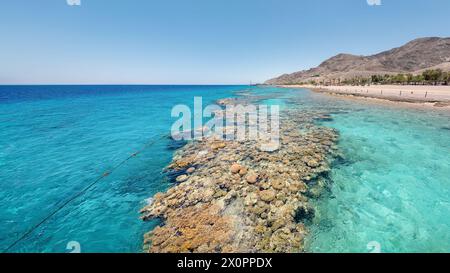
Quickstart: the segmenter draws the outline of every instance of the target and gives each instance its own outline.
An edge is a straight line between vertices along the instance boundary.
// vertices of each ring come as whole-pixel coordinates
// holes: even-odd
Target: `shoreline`
[[[149,253],[232,253],[309,252],[306,240],[312,231],[311,223],[317,209],[316,203],[331,186],[333,182],[328,176],[335,161],[344,158],[338,145],[339,131],[315,124],[316,120],[330,118],[328,110],[299,111],[294,109],[289,109],[281,117],[281,148],[273,153],[260,150],[254,141],[235,142],[223,141],[213,136],[189,143],[176,151],[170,164],[164,169],[167,176],[173,184],[170,188],[153,196],[151,202],[141,209],[141,218],[145,221],[159,218],[160,224],[145,234],[143,250]],[[435,107],[431,102],[408,102],[344,94],[335,94],[337,98],[355,99],[359,102],[375,103],[409,108],[425,106],[431,109],[449,109],[449,107]],[[251,102],[261,97],[245,98],[233,98],[218,99],[216,103],[222,106]],[[333,92],[314,89],[314,92],[325,93],[333,97]],[[297,132],[299,125],[302,130]]]
[[[324,86],[302,85],[277,85],[278,87],[285,88],[304,88],[312,90],[314,92],[321,93],[342,98],[350,99],[400,107],[427,109],[450,111],[450,86],[394,86],[388,85],[366,86]]]

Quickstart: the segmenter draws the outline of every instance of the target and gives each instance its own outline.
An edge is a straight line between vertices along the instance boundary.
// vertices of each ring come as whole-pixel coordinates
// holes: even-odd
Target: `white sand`
[[[282,87],[295,88],[304,88],[319,89],[322,91],[328,91],[339,94],[343,94],[363,96],[380,98],[410,101],[424,102],[429,101],[438,102],[450,102],[450,86],[432,86],[410,85],[382,85],[360,86],[324,86],[302,85],[287,85]]]

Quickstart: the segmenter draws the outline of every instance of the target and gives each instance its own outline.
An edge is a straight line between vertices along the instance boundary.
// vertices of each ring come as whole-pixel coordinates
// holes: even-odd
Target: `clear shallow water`
[[[338,129],[340,134],[339,146],[344,154],[345,160],[335,165],[330,176],[332,183],[331,192],[316,203],[317,208],[311,234],[307,244],[307,250],[313,252],[367,252],[375,250],[367,244],[374,242],[381,247],[380,252],[450,252],[450,132],[447,128],[450,124],[450,115],[446,113],[407,109],[397,109],[390,107],[352,101],[327,98],[320,95],[305,95],[305,101],[311,100],[309,105],[347,111],[333,114],[334,121],[322,124]]]
[[[202,96],[205,104],[220,98],[232,96],[235,91],[251,89],[257,94],[271,94],[276,96],[264,102],[290,107],[290,99],[297,99],[296,107],[331,110],[335,119],[322,125],[336,127],[341,135],[340,145],[346,160],[334,166],[331,176],[333,183],[330,193],[317,202],[317,210],[308,244],[308,252],[367,252],[367,242],[378,241],[385,252],[450,252],[450,130],[443,128],[450,126],[450,116],[439,113],[424,113],[414,110],[397,109],[336,99],[302,90],[232,86],[97,86],[10,87],[3,86],[0,90],[0,245],[3,249],[59,205],[95,179],[152,140],[159,140],[137,157],[132,159],[52,218],[11,251],[42,252],[65,252],[68,241],[79,241],[82,252],[141,252],[143,233],[151,229],[157,222],[144,223],[140,220],[138,211],[145,203],[145,199],[170,186],[161,173],[161,169],[170,162],[173,150],[168,149],[169,141],[161,136],[167,133],[174,120],[170,115],[171,108],[178,103],[192,105],[194,96]]]

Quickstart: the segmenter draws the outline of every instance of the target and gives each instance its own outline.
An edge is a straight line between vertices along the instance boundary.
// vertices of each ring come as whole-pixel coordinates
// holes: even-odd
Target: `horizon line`
[[[6,84],[0,83],[0,86],[121,86],[119,85],[126,86],[183,86],[191,85],[196,86],[224,86],[237,85],[248,86],[258,84],[262,83],[255,83],[251,84],[247,83],[210,83],[205,84],[199,83],[179,83],[175,84],[167,83],[150,84],[146,83],[4,83]]]

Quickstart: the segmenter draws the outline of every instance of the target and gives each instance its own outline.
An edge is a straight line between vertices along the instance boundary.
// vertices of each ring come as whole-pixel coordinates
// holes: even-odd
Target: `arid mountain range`
[[[288,84],[305,83],[311,81],[322,82],[332,82],[359,77],[369,77],[372,75],[379,75],[405,73],[417,74],[422,72],[427,69],[441,69],[444,71],[450,71],[450,38],[429,37],[414,40],[400,47],[369,56],[360,56],[348,54],[339,54],[325,61],[317,67],[307,70],[282,75],[276,78],[267,81],[266,84]]]

